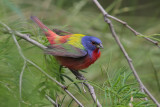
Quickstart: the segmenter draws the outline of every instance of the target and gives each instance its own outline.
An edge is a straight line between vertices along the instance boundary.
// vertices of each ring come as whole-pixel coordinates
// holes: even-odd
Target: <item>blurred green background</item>
[[[95,36],[101,39],[103,43],[104,48],[102,52],[101,58],[93,65],[86,69],[87,73],[83,73],[87,79],[92,81],[100,85],[104,85],[105,81],[108,81],[108,76],[106,75],[106,71],[110,77],[114,76],[119,69],[125,68],[127,73],[131,72],[127,62],[115,41],[112,36],[107,24],[104,21],[103,17],[100,12],[92,1],[93,0],[0,0],[0,21],[6,24],[14,30],[24,33],[30,34],[32,38],[44,44],[43,36],[44,37],[42,33],[37,27],[30,19],[31,15],[37,16],[46,25],[51,29],[55,28],[67,31],[74,33],[79,33],[87,35]],[[22,92],[22,96],[25,102],[26,103],[20,104],[19,99],[19,78],[20,74],[23,64],[23,60],[20,56],[11,35],[3,32],[4,28],[0,25],[0,107],[15,107],[22,106],[26,107],[30,106],[37,107],[45,106],[48,107],[53,106],[48,100],[44,98],[43,94],[38,92],[39,87],[44,85],[52,90],[52,88],[57,88],[54,90],[62,90],[57,87],[35,68],[29,64],[27,66],[24,73],[23,79]],[[134,34],[123,26],[123,25],[117,22],[113,21],[114,26],[119,37],[121,41],[129,55],[133,59],[133,63],[141,79],[146,86],[156,99],[160,100],[160,87],[159,83],[160,75],[160,53],[159,48],[147,41],[143,38],[134,36]],[[160,8],[160,4],[159,0],[100,0],[100,2],[107,11],[110,14],[125,21],[139,32],[145,35],[157,34],[160,33]],[[47,71],[46,63],[44,55],[42,50],[19,38],[17,38],[25,56]],[[79,98],[82,103],[87,106],[94,106],[96,105],[91,105],[87,102],[92,102],[90,97],[89,97],[82,92],[82,94],[77,94],[78,92],[69,87],[69,89],[75,96]],[[96,89],[96,93],[101,102],[103,102],[104,93],[97,88]],[[63,73],[74,79],[75,77],[71,73],[64,68]],[[69,103],[72,99],[68,95],[64,104],[65,105],[69,105]],[[136,81],[132,75],[127,81],[128,83],[131,82]],[[62,92],[58,91],[60,97],[62,100]],[[88,101],[82,100],[82,99],[87,97]],[[50,70],[49,74],[55,77]],[[70,106],[76,105],[74,101]],[[65,83],[66,84],[70,82],[67,79]],[[158,39],[160,37],[154,37]],[[134,86],[138,88],[138,85]],[[49,69],[53,70],[52,67]],[[41,83],[42,85],[38,85]]]

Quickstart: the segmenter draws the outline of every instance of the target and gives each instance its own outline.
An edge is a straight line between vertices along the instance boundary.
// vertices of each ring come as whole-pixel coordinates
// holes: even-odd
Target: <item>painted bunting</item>
[[[46,50],[45,49],[45,53],[53,55],[56,59],[61,65],[66,67],[72,70],[79,70],[84,69],[88,67],[92,64],[100,57],[101,53],[99,49],[104,47],[103,46],[101,40],[96,37],[83,35],[84,34],[73,34],[59,30],[57,30],[57,29],[53,31],[51,30],[47,27],[35,16],[31,16],[31,19],[42,29],[48,40],[50,44]],[[60,33],[66,33],[66,35],[60,35]]]

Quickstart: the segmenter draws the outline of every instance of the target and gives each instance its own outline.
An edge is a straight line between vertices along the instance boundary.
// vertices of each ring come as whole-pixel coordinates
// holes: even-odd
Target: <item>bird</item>
[[[99,58],[101,54],[100,49],[104,47],[103,46],[101,40],[98,38],[93,36],[89,36],[81,34],[74,34],[56,29],[52,30],[51,30],[46,26],[35,16],[31,16],[31,18],[42,30],[48,40],[50,44],[45,50],[44,50],[46,54],[53,55],[60,64],[61,65],[70,69],[71,70],[82,70],[89,67],[92,64]],[[62,33],[64,33],[63,35],[59,35]]]

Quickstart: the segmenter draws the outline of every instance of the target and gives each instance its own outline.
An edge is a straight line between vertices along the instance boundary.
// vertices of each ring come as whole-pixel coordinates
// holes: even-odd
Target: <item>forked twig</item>
[[[142,35],[142,34],[138,32],[130,26],[127,24],[127,22],[121,20],[115,17],[110,15],[106,12],[108,14],[105,14],[105,16],[114,20],[122,24],[135,34],[137,36],[138,35]],[[158,42],[158,41],[153,40],[147,37],[144,37],[145,39],[154,44],[158,47],[160,48],[160,46]]]
[[[107,24],[108,24],[111,31],[112,35],[120,48],[123,53],[125,57],[128,62],[129,66],[133,73],[140,86],[140,87],[152,100],[157,106],[158,107],[160,107],[160,104],[159,103],[152,95],[144,85],[140,79],[136,71],[132,62],[132,60],[128,55],[128,54],[123,46],[120,41],[119,38],[116,33],[112,23],[109,18],[108,16],[110,16],[104,9],[97,0],[93,0],[93,1],[100,10],[104,16],[104,19]],[[130,28],[130,30],[136,34],[136,35],[140,33],[137,32],[132,28],[126,24],[124,25],[127,25],[128,28]],[[112,17],[120,22],[125,23],[120,20],[114,17]],[[151,43],[155,43],[157,45],[159,44],[156,42],[151,41],[153,42]],[[148,37],[147,40],[150,40]]]
[[[102,106],[96,96],[94,89],[94,87],[87,82],[85,77],[77,71],[76,70],[72,70],[70,69],[71,72],[75,75],[77,79],[82,80],[84,80],[83,84],[88,88],[88,90],[90,93],[93,100],[96,104],[98,107],[102,107]]]

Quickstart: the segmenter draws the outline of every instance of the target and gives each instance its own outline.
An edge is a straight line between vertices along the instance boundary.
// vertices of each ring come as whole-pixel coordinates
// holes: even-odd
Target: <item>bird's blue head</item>
[[[101,40],[99,38],[91,36],[84,36],[82,39],[82,43],[85,48],[89,53],[94,51],[96,49],[103,48],[103,46]]]

